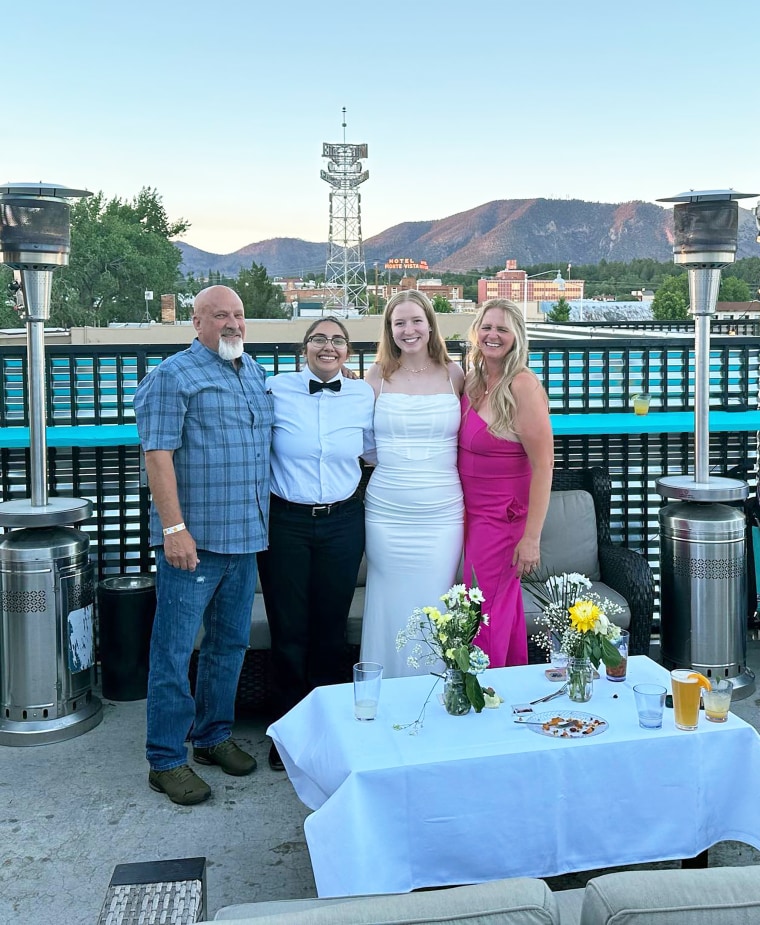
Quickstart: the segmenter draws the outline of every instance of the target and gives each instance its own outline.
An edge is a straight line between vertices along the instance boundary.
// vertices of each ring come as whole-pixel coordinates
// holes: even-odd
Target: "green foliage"
[[[476,713],[480,713],[483,709],[485,705],[485,699],[483,690],[476,676],[466,672],[464,676],[465,682],[465,687],[468,699],[474,708]]]
[[[284,305],[284,296],[282,288],[271,281],[264,266],[252,261],[250,269],[241,269],[236,280],[226,284],[231,285],[239,295],[244,305],[246,318],[268,318],[285,319],[290,317],[290,310]]]
[[[168,239],[187,230],[187,222],[169,222],[159,194],[146,186],[130,202],[116,198],[107,200],[102,192],[90,197],[78,200],[71,210],[71,255],[69,265],[55,272],[51,302],[51,323],[60,326],[106,324],[112,321],[139,321],[145,318],[144,290],[154,290],[153,312],[158,313],[160,294],[181,291],[179,269],[182,254]]]
[[[435,313],[453,313],[453,308],[449,300],[442,295],[438,294],[433,297],[432,303]]]
[[[24,326],[24,321],[22,317],[16,309],[15,304],[14,292],[10,288],[14,280],[14,276],[12,270],[6,266],[0,266],[0,328],[20,328]]]
[[[732,276],[723,276],[720,287],[717,299],[724,302],[745,302],[751,299],[749,285],[745,281]]]
[[[562,323],[570,320],[570,305],[563,295],[554,306],[551,311],[546,314],[546,320],[549,321]]]
[[[671,276],[656,291],[652,305],[652,312],[654,320],[682,320],[688,317],[689,296],[688,291],[688,279],[685,271],[677,276]]]

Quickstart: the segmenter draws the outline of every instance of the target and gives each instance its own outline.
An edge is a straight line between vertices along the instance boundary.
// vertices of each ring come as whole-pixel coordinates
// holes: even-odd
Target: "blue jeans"
[[[167,564],[162,547],[156,548],[156,578],[157,606],[151,640],[147,709],[147,758],[153,770],[166,770],[187,764],[186,738],[191,734],[193,744],[200,747],[212,747],[229,738],[234,718],[234,704],[239,676],[249,639],[251,615],[256,583],[256,557],[255,553],[225,555],[199,550],[200,563],[193,572],[175,568]],[[193,646],[202,623],[205,632],[200,649],[194,701],[189,688],[188,671]]]

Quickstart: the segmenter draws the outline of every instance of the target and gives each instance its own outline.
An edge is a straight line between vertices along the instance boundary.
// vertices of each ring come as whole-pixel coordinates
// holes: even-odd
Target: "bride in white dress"
[[[453,585],[460,561],[463,538],[463,500],[457,469],[457,441],[461,415],[460,400],[464,378],[462,367],[450,360],[429,299],[417,290],[405,290],[392,297],[385,308],[377,359],[364,376],[376,394],[374,425],[378,463],[368,485],[365,501],[367,576],[361,650],[361,659],[382,663],[385,677],[412,675],[428,669],[408,666],[412,645],[396,650],[396,636],[416,606],[440,606],[440,597]]]

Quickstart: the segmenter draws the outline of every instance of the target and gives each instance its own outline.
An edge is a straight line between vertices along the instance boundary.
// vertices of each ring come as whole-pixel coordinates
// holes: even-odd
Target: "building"
[[[538,304],[542,302],[557,302],[562,296],[567,300],[583,299],[585,280],[563,280],[559,269],[552,279],[553,270],[530,278],[526,270],[518,269],[516,260],[506,260],[505,269],[496,273],[495,277],[478,279],[478,300],[480,304],[491,299],[508,299],[518,304],[526,304],[526,315],[529,320],[539,320],[543,317],[538,310]]]

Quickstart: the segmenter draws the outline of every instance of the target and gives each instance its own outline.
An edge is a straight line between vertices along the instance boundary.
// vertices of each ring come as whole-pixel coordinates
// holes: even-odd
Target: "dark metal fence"
[[[599,413],[631,411],[630,394],[642,390],[652,393],[652,412],[687,410],[693,389],[694,353],[691,337],[597,341],[533,341],[530,350],[530,364],[546,385],[553,413]],[[147,494],[137,444],[98,447],[96,429],[87,446],[48,448],[50,494],[92,499],[96,516],[82,528],[91,535],[93,558],[99,576],[150,569],[152,560],[147,543]],[[694,458],[692,433],[640,434],[632,413],[630,433],[586,435],[581,418],[577,433],[555,437],[556,467],[571,468],[599,465],[609,468],[613,480],[612,540],[642,551],[657,570],[657,512],[661,502],[654,483],[660,475],[688,472]],[[184,345],[150,346],[49,347],[46,352],[49,426],[134,424],[132,400],[136,386],[145,373]],[[19,346],[0,350],[0,488],[4,499],[29,496],[29,450],[3,444],[3,434],[28,424],[25,405],[26,350]],[[734,411],[756,409],[760,382],[760,338],[715,337],[711,349],[710,395],[711,408]],[[712,434],[710,455],[716,473],[744,472],[755,490],[757,452],[756,433],[744,430]],[[300,359],[294,348],[259,344],[248,348],[270,372],[298,369]],[[374,359],[375,344],[358,344],[351,365],[361,374]],[[459,341],[448,344],[453,357],[464,363],[464,345]]]
[[[636,338],[620,341],[533,340],[530,347],[530,365],[545,384],[554,413],[631,410],[631,394],[644,390],[652,395],[652,410],[688,410],[693,392],[694,364],[693,338],[679,336],[665,339]],[[135,388],[146,372],[186,345],[107,347],[48,346],[46,353],[48,426],[133,423],[132,401]],[[712,338],[710,368],[710,407],[731,411],[756,406],[760,377],[760,338],[726,336]],[[0,427],[28,425],[26,402],[26,349],[20,345],[0,350]],[[252,345],[247,350],[271,373],[299,369],[300,357],[294,347]],[[361,374],[375,358],[376,344],[359,343],[349,364]],[[465,365],[466,347],[462,341],[449,342],[451,356]]]

